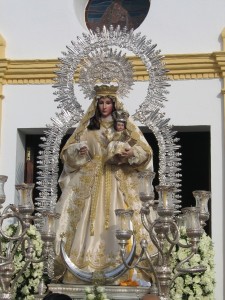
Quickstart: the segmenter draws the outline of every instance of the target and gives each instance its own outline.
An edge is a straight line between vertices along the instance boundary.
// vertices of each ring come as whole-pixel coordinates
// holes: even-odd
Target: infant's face
[[[119,131],[123,131],[125,128],[125,124],[122,122],[117,122],[116,126],[116,130]]]

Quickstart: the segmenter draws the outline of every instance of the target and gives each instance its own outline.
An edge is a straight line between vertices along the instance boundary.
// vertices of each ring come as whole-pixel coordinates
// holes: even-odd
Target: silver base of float
[[[105,290],[105,292],[110,300],[135,300],[139,299],[140,300],[147,294],[151,292],[151,287],[132,287],[117,286],[113,285],[115,286],[104,286]],[[90,286],[91,288],[91,285],[81,285],[59,284],[49,284],[48,286],[48,290],[54,293],[60,293],[65,294],[69,296],[74,300],[84,300],[85,298],[85,288]],[[42,298],[46,295],[36,295],[35,299],[44,299]]]

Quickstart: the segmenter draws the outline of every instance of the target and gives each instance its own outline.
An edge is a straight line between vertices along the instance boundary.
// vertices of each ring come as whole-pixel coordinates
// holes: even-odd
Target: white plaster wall
[[[23,58],[27,59],[32,58],[57,58],[64,49],[65,45],[69,44],[71,40],[75,39],[76,35],[81,33],[84,30],[76,18],[72,0],[46,0],[23,0],[19,1],[15,0],[1,0],[0,7],[0,30],[7,43],[6,56],[12,58]]]
[[[224,18],[225,0],[192,0],[188,1],[184,0],[161,0],[163,1],[152,0],[150,10],[148,17],[138,29],[144,34],[152,39],[161,48],[163,53],[188,53],[217,51],[221,49],[219,36],[224,26]]]
[[[38,0],[0,0],[0,32],[5,38],[7,43],[6,56],[12,58],[53,58],[58,57],[68,44],[84,31],[86,30],[83,25],[83,18],[82,13],[78,10],[84,6],[85,0]],[[169,0],[152,0],[148,17],[144,21],[142,25],[136,30],[141,32],[159,46],[163,53],[182,53],[205,52],[217,51],[221,49],[220,40],[220,34],[224,26],[225,0]],[[73,3],[81,1],[80,5]]]
[[[33,85],[28,86],[18,85],[13,86],[7,85],[4,88],[4,92],[5,98],[3,102],[2,134],[1,139],[0,173],[8,176],[8,180],[5,186],[5,190],[7,198],[7,202],[14,202],[15,189],[14,186],[21,183],[23,164],[24,166],[24,156],[23,137],[18,134],[18,129],[27,129],[31,128],[35,129],[44,127],[51,122],[49,118],[54,117],[56,110],[56,104],[53,99],[53,88],[49,85],[41,85],[43,86]]]
[[[65,51],[67,45],[85,30],[77,19],[77,13],[74,9],[74,0],[38,0],[0,0],[0,32],[7,42],[6,57],[10,59],[53,58],[60,56],[61,51]],[[177,81],[171,82],[170,92],[165,110],[166,116],[171,118],[171,123],[175,125],[211,125],[211,130],[212,202],[212,232],[216,253],[216,300],[222,300],[224,291],[223,284],[224,279],[223,268],[224,263],[223,238],[223,171],[222,167],[223,163],[222,148],[223,139],[222,124],[221,84],[219,79],[211,79],[209,80],[199,80]],[[152,0],[149,16],[137,30],[157,44],[163,53],[190,53],[220,51],[221,47],[220,33],[225,26],[224,18],[225,0],[191,0],[187,1],[181,0]],[[9,179],[6,185],[7,202],[13,202],[14,196],[14,185],[20,182],[24,160],[23,135],[18,135],[18,129],[43,128],[45,124],[50,122],[50,117],[54,116],[56,110],[52,87],[47,85],[33,85],[27,86],[5,85],[4,89],[3,114],[1,133],[0,158],[0,173],[8,175]],[[129,98],[124,101],[126,106],[132,115],[144,97],[143,93],[146,83],[137,83]],[[84,109],[89,103],[85,101]],[[80,98],[82,93],[77,92]]]
[[[223,293],[224,291],[224,275],[223,268],[224,254],[223,250],[224,228],[223,220],[224,210],[224,206],[223,201],[224,197],[223,190],[224,181],[223,172],[223,153],[224,149],[223,138],[223,134],[222,98],[219,94],[221,88],[221,84],[219,80],[203,80],[201,81],[192,80],[188,81],[183,81],[173,82],[170,88],[169,100],[166,106],[167,117],[170,116],[172,125],[210,125],[211,129],[211,184],[212,200],[211,210],[212,238],[214,243],[215,249],[216,281],[216,292],[215,299],[220,300],[224,299]]]

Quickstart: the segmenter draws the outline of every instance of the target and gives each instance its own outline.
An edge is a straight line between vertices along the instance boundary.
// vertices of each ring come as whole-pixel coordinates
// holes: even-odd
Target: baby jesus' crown
[[[97,86],[97,84],[94,88],[96,95],[96,97],[101,97],[101,96],[105,97],[108,96],[112,96],[116,97],[117,96],[118,86],[112,85],[108,86],[110,85],[105,85]]]
[[[129,113],[127,111],[123,110],[116,110],[118,111],[114,111],[112,114],[113,117],[116,122],[127,122],[128,116],[129,118]]]

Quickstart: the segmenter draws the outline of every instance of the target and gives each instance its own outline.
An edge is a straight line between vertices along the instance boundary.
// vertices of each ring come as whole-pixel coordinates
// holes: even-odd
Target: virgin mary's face
[[[98,105],[100,112],[102,118],[105,118],[112,114],[113,108],[113,103],[111,99],[107,97],[103,97],[98,100]]]

